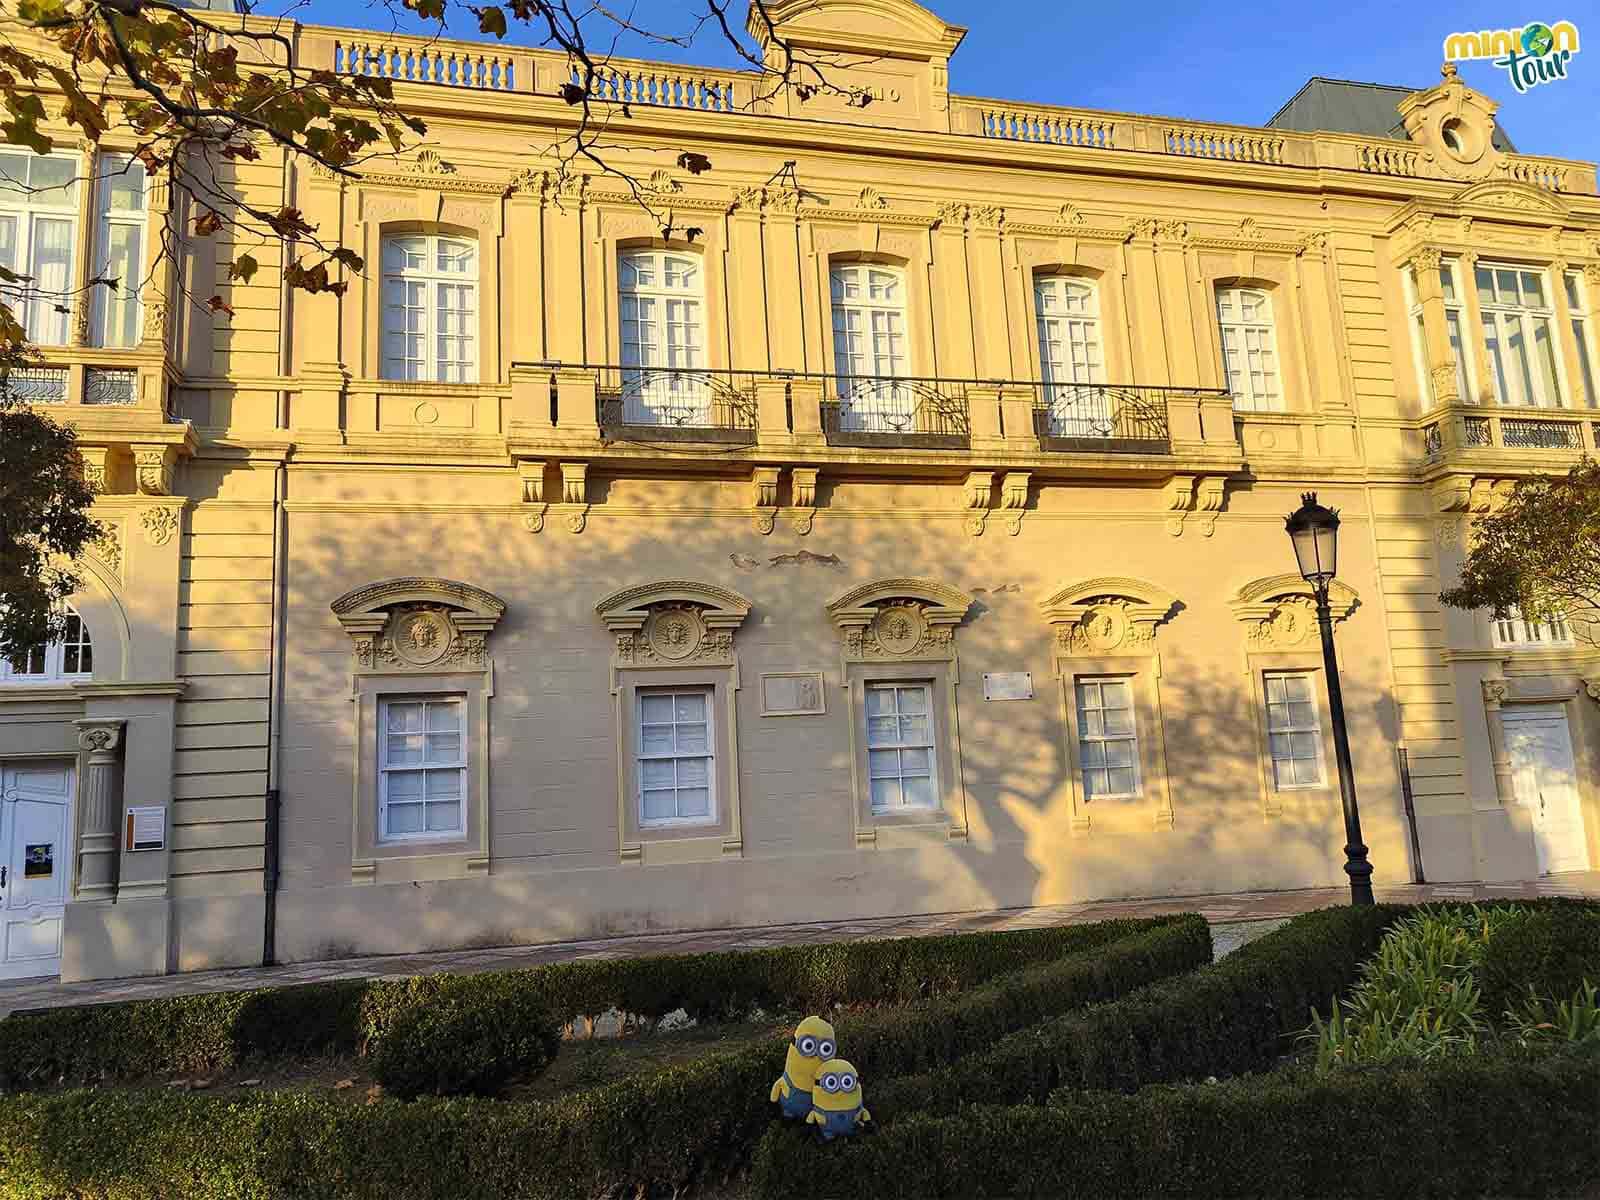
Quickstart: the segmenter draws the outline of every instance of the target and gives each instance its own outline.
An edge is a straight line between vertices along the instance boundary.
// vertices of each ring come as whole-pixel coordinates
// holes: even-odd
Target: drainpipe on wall
[[[1412,784],[1407,748],[1403,745],[1398,748],[1399,765],[1404,811],[1407,823],[1412,855],[1412,882],[1418,884],[1426,883],[1416,817]]]
[[[264,813],[263,872],[264,912],[262,966],[274,965],[276,958],[276,893],[278,888],[280,801],[278,786],[282,713],[284,654],[285,524],[286,463],[280,460],[275,470],[273,515],[270,624],[272,639],[269,655],[268,693],[268,758]]]

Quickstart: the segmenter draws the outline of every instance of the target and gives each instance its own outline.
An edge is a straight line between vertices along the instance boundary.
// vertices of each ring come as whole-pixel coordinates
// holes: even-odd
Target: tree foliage
[[[1488,608],[1497,619],[1517,610],[1529,621],[1565,620],[1576,638],[1590,645],[1600,645],[1600,463],[1586,458],[1562,477],[1540,476],[1518,481],[1503,506],[1478,520],[1458,586],[1440,593],[1444,604],[1467,609]]]

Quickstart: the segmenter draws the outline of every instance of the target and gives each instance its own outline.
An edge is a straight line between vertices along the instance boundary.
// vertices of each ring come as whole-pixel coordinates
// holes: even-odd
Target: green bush
[[[1586,980],[1600,986],[1600,903],[1557,899],[1516,906],[1517,917],[1498,926],[1488,938],[1479,968],[1485,1010],[1496,1020],[1507,1011],[1520,1008],[1531,988],[1542,998],[1554,1000],[1572,998]]]
[[[752,1148],[775,1118],[767,1090],[782,1067],[786,1039],[779,1037],[544,1103],[429,1098],[361,1105],[299,1093],[269,1093],[234,1100],[206,1093],[178,1094],[165,1089],[0,1096],[0,1195],[27,1200],[72,1196],[81,1200],[262,1200],[561,1200],[715,1181],[746,1168]],[[842,1051],[864,1062],[926,1062],[999,1036],[1016,1023],[1111,995],[1210,959],[1209,931],[1199,917],[1116,923],[1124,937],[974,988],[967,993],[913,1003],[899,1027],[894,1008],[847,1015],[837,1022]]]
[[[481,988],[444,995],[434,1003],[410,1008],[393,1021],[371,1056],[372,1074],[389,1091],[407,1100],[420,1094],[493,1096],[511,1080],[533,1078],[551,1062],[561,1043],[561,1024],[546,1010],[528,1008],[514,989]]]
[[[1149,1083],[1238,1074],[1272,1068],[1283,1050],[1285,1037],[1303,1028],[1309,1012],[1349,986],[1383,934],[1407,910],[1386,906],[1333,908],[1305,914],[1202,970],[1153,984],[1115,1002],[1043,1022],[933,1072],[891,1080],[874,1088],[868,1074],[867,1105],[880,1120],[900,1113],[952,1111],[965,1102],[1014,1103],[1043,1100],[1050,1091],[1063,1086],[1129,1091]]]
[[[1539,1060],[1492,1056],[1316,1075],[1298,1069],[1212,1084],[1149,1087],[1133,1094],[1073,1091],[1051,1095],[1049,1106],[969,1107],[957,1117],[908,1116],[871,1135],[825,1146],[791,1128],[774,1128],[763,1138],[754,1160],[754,1195],[761,1200],[928,1200],[939,1197],[1049,1197],[1053,1200],[1172,1197],[1375,1198],[1568,1195],[1600,1178],[1600,1057],[1569,1054]]]
[[[1152,923],[1127,920],[1009,932],[962,934],[615,960],[587,960],[479,975],[430,975],[397,980],[362,980],[15,1013],[0,1022],[0,1086],[14,1089],[65,1078],[71,1080],[129,1079],[160,1072],[213,1072],[230,1068],[252,1057],[324,1051],[375,1052],[392,1024],[411,1011],[487,990],[523,1011],[552,1012],[561,1020],[618,1010],[651,1021],[683,1007],[697,1020],[733,1016],[753,1010],[825,1011],[836,1004],[894,1003],[957,991],[1010,970],[1113,941]]]

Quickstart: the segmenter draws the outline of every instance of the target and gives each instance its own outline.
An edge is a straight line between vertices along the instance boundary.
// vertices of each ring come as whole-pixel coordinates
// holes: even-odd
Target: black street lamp
[[[1345,871],[1349,877],[1353,905],[1374,904],[1368,848],[1363,842],[1334,640],[1329,588],[1337,570],[1338,511],[1319,504],[1315,492],[1306,492],[1301,507],[1285,519],[1301,576],[1313,586],[1319,625],[1347,843]]]

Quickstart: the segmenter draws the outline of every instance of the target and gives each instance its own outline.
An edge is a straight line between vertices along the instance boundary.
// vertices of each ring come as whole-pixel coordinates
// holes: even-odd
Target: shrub
[[[372,1055],[372,1072],[382,1086],[402,1099],[422,1094],[492,1096],[513,1079],[534,1077],[548,1065],[560,1046],[561,1024],[546,1010],[528,1008],[513,988],[502,991],[482,988],[443,995],[436,1003],[409,1008],[393,1021]]]
[[[717,1180],[747,1167],[752,1148],[774,1119],[767,1089],[782,1067],[785,1039],[776,1038],[544,1103],[424,1098],[408,1103],[349,1104],[303,1093],[268,1093],[233,1099],[207,1093],[178,1094],[164,1089],[0,1096],[0,1194],[30,1200],[72,1195],[82,1200],[278,1200],[560,1200]],[[1210,958],[1209,933],[1200,917],[1120,924],[1137,935],[993,981],[964,994],[912,1004],[906,1029],[895,1027],[896,1009],[849,1015],[838,1022],[841,1046],[868,1061],[926,1061],[997,1036],[1018,1021],[1111,995]],[[1028,999],[1006,994],[1018,982]]]
[[[482,991],[514,997],[508,1002],[521,1011],[552,1012],[561,1020],[618,1009],[653,1021],[681,1007],[700,1019],[739,1015],[752,1009],[822,1011],[836,1005],[898,1002],[959,990],[1007,971],[1113,941],[1153,922],[1126,920],[1010,932],[961,934],[618,960],[580,961],[470,976],[436,975],[394,980],[359,980],[15,1013],[0,1022],[0,1086],[15,1088],[58,1079],[129,1079],[159,1072],[210,1072],[228,1069],[251,1057],[324,1051],[374,1051],[402,1014]]]
[[[1041,1023],[937,1071],[895,1080],[868,1090],[867,1104],[878,1119],[898,1113],[952,1111],[966,1101],[1005,1103],[1040,1101],[1054,1089],[1064,1086],[1130,1091],[1149,1083],[1238,1074],[1272,1068],[1282,1051],[1285,1036],[1302,1029],[1309,1011],[1349,986],[1387,928],[1406,911],[1394,906],[1328,909],[1305,914],[1207,968],[1146,987],[1115,1002]]]
[[[1048,1106],[969,1107],[959,1117],[909,1116],[870,1136],[824,1146],[790,1128],[774,1128],[763,1138],[754,1159],[754,1195],[762,1200],[809,1196],[841,1200],[928,1200],[935,1197],[1141,1198],[1150,1196],[1315,1198],[1342,1196],[1393,1198],[1569,1194],[1600,1177],[1600,1057],[1568,1054],[1543,1060],[1490,1056],[1318,1075],[1298,1070],[1201,1085],[1149,1087],[1133,1094],[1071,1091],[1052,1095]]]
[[[1574,1043],[1600,1043],[1600,990],[1594,983],[1585,981],[1570,999],[1546,999],[1535,992],[1525,999],[1521,1008],[1508,1011],[1506,1016],[1512,1038],[1522,1047],[1535,1047],[1564,1041]]]
[[[1479,970],[1485,1010],[1496,1019],[1510,1009],[1519,1008],[1531,988],[1543,999],[1562,999],[1574,996],[1586,979],[1600,986],[1600,904],[1574,900],[1551,900],[1517,906],[1517,917],[1498,926],[1487,940]]]

